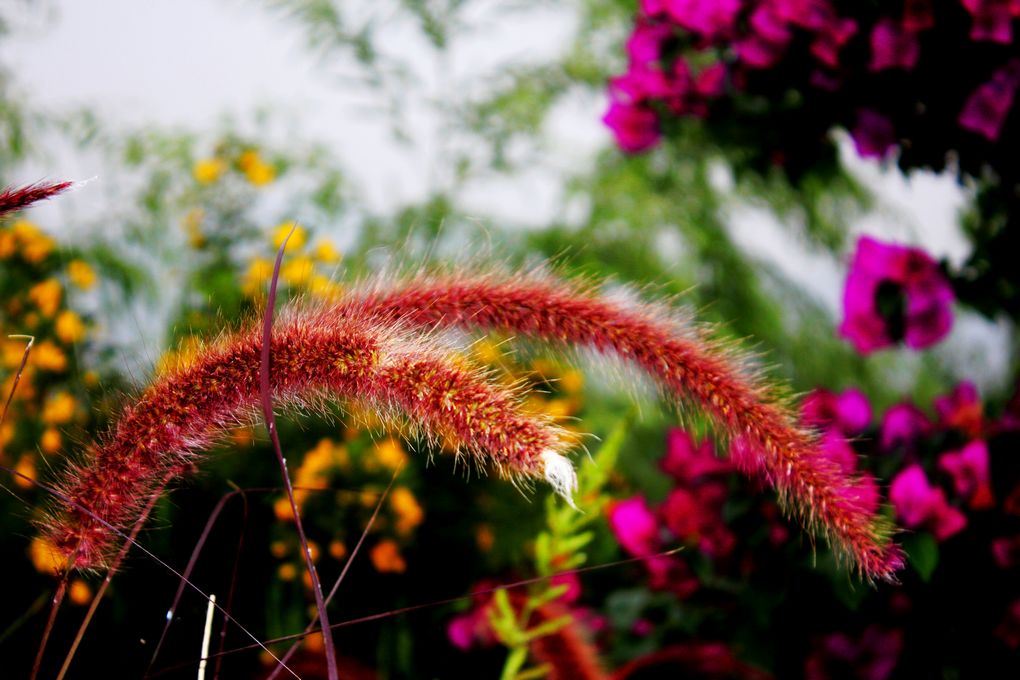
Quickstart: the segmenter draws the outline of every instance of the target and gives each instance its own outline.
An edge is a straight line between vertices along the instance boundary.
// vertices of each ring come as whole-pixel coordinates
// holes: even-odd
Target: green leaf
[[[903,541],[904,547],[908,555],[908,560],[924,582],[928,582],[937,566],[939,558],[939,550],[937,542],[933,535],[927,532],[920,532],[909,536]]]

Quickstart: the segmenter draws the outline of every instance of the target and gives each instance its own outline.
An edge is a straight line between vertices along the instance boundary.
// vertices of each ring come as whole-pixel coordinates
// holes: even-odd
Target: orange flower
[[[57,317],[55,324],[55,330],[57,335],[61,341],[67,344],[71,344],[80,341],[85,335],[86,331],[86,327],[79,316],[74,312],[70,310],[63,310]]]
[[[31,358],[33,365],[42,370],[54,372],[61,372],[67,369],[67,359],[65,354],[56,344],[49,340],[45,340],[37,345],[32,351]]]
[[[394,489],[390,497],[390,504],[396,516],[395,528],[400,535],[407,535],[416,527],[421,524],[424,518],[424,512],[414,495],[407,487],[400,486]]]
[[[407,567],[406,562],[399,553],[398,545],[390,539],[384,539],[374,546],[370,552],[370,558],[376,570],[381,573],[401,573],[405,572]]]
[[[65,391],[60,391],[52,395],[46,402],[43,409],[42,420],[48,424],[63,424],[70,421],[74,415],[77,404],[73,396]]]
[[[44,431],[40,441],[40,446],[45,453],[54,453],[60,450],[62,443],[62,438],[59,432],[55,428],[49,427]]]
[[[34,286],[28,291],[28,297],[39,309],[45,316],[52,317],[57,311],[61,302],[62,292],[61,284],[55,279],[50,278]]]

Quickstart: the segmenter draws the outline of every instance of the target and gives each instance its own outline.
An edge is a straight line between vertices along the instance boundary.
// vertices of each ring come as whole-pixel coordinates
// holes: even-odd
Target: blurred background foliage
[[[82,218],[58,206],[37,224],[21,220],[2,227],[22,240],[2,263],[3,399],[20,362],[23,344],[7,334],[32,334],[38,339],[1,436],[3,464],[43,479],[99,431],[152,372],[200,353],[202,339],[260,317],[273,253],[293,221],[301,225],[288,250],[280,285],[288,298],[336,299],[350,282],[396,266],[451,260],[524,266],[548,263],[564,275],[607,279],[649,298],[673,297],[718,333],[756,353],[768,374],[801,394],[818,387],[861,390],[879,412],[905,397],[927,405],[967,371],[936,352],[860,356],[834,332],[838,321],[813,292],[739,243],[728,223],[730,205],[768,210],[799,249],[837,264],[850,252],[854,221],[873,208],[872,197],[834,156],[795,180],[746,156],[747,138],[724,144],[696,121],[678,121],[665,142],[647,154],[629,157],[608,146],[565,178],[556,213],[540,226],[485,219],[466,199],[478,186],[558,164],[550,122],[565,110],[601,117],[606,79],[622,70],[635,4],[618,0],[576,0],[573,36],[553,61],[499,64],[476,86],[422,94],[412,59],[383,38],[394,22],[411,29],[440,65],[472,31],[518,13],[548,11],[545,2],[267,0],[248,4],[300,26],[325,70],[342,63],[347,79],[387,117],[397,140],[414,134],[404,103],[412,92],[439,116],[443,148],[429,197],[380,212],[360,200],[356,169],[340,166],[328,146],[311,138],[269,141],[274,111],[254,112],[244,134],[229,122],[195,130],[123,129],[89,110],[39,111],[16,74],[0,70],[0,184],[12,184],[32,171],[59,178],[63,153],[99,159],[101,179],[80,189],[101,197],[102,210]],[[667,427],[681,422],[638,385],[619,386],[602,363],[486,339],[464,349],[470,359],[536,388],[528,406],[561,419],[595,452],[607,437],[619,462],[606,479],[589,480],[594,499],[577,527],[539,490],[527,498],[494,479],[466,479],[443,452],[377,423],[371,414],[331,412],[286,418],[280,429],[297,485],[310,489],[301,501],[325,583],[337,577],[378,502],[381,510],[331,612],[335,622],[468,593],[472,589],[551,572],[535,540],[576,547],[570,536],[587,531],[585,565],[608,563],[622,554],[603,517],[608,501],[640,492],[657,503],[674,487],[659,469]],[[570,612],[587,612],[606,666],[619,668],[659,649],[724,641],[726,654],[695,649],[676,663],[698,677],[757,677],[729,654],[781,677],[799,677],[822,631],[867,629],[867,622],[890,607],[888,593],[857,583],[792,525],[789,542],[770,542],[779,525],[769,495],[743,479],[727,478],[728,500],[720,511],[742,546],[737,557],[718,561],[689,547],[689,568],[702,586],[694,596],[649,587],[635,563],[585,573]],[[179,569],[192,551],[216,504],[233,492],[191,579],[208,592],[233,593],[230,611],[264,639],[293,633],[309,621],[311,601],[293,528],[261,425],[239,428],[194,478],[162,500],[142,538],[147,547]],[[448,622],[487,606],[480,598],[339,629],[347,677],[527,677],[529,621],[513,621],[516,594],[503,602],[487,644],[455,644]],[[116,580],[73,665],[73,678],[107,669],[114,648],[126,677],[142,676],[178,579],[137,553]],[[7,582],[0,636],[13,678],[27,673],[53,584],[45,558],[33,545],[32,519],[48,499],[39,489],[5,480],[3,553]],[[171,677],[193,675],[205,602],[187,592],[156,667],[181,665]],[[98,578],[84,574],[54,634],[51,650],[66,649]],[[225,677],[256,676],[266,660],[257,650],[224,657]],[[904,578],[912,588],[945,593],[956,581],[934,580],[916,562]],[[301,655],[302,677],[324,677],[313,637]],[[1006,403],[1013,386],[1006,375],[981,396],[994,410]],[[910,554],[935,571],[939,549],[921,541]],[[709,434],[696,412],[681,419],[690,432]],[[531,604],[549,600],[549,584],[527,590]],[[1016,332],[1010,327],[1006,365],[1015,366]],[[976,241],[984,231],[969,217],[963,224]],[[619,419],[630,407],[636,392],[641,416]],[[227,648],[249,643],[231,628]],[[976,665],[957,658],[957,678]]]

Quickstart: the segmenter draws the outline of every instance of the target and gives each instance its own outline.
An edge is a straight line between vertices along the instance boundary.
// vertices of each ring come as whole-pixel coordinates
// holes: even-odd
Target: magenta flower
[[[767,69],[779,62],[785,51],[786,45],[782,43],[775,43],[768,40],[759,35],[751,35],[735,42],[733,47],[741,63],[751,68],[760,69]]]
[[[626,153],[639,153],[657,145],[661,137],[658,116],[652,109],[640,104],[630,104],[613,100],[602,120],[611,130],[619,147]]]
[[[713,475],[728,474],[734,470],[733,465],[728,461],[715,457],[713,443],[706,439],[696,446],[690,434],[685,429],[673,427],[668,430],[666,454],[660,462],[660,468],[682,485],[687,485]]]
[[[959,430],[975,438],[981,436],[984,429],[983,405],[975,385],[969,381],[962,381],[948,394],[934,398],[934,406],[938,419],[938,424],[943,428]]]
[[[902,402],[888,409],[884,415],[880,429],[879,442],[882,450],[890,452],[902,447],[910,449],[915,442],[925,437],[931,430],[933,425],[925,413],[910,402]]]
[[[934,27],[934,16],[932,8],[931,0],[905,0],[904,4],[903,21],[903,25],[905,29],[913,32],[920,32]]]
[[[970,38],[974,41],[990,41],[1008,45],[1013,41],[1012,27],[1014,2],[1010,0],[962,0],[963,6],[970,12],[972,19]]]
[[[857,112],[855,125],[850,131],[858,155],[864,158],[885,158],[896,143],[896,134],[891,120],[886,116],[874,110],[866,108],[860,108]]]
[[[1005,120],[1012,107],[1017,88],[1020,84],[1020,59],[1013,58],[992,75],[991,79],[974,90],[966,102],[958,118],[958,123],[962,128],[982,135],[993,142],[998,139]]]
[[[701,35],[707,39],[713,41],[730,36],[733,31],[737,16],[741,8],[742,0],[664,0],[665,11],[676,23],[685,29]]]
[[[674,488],[667,497],[661,509],[666,526],[681,541],[697,545],[700,551],[713,558],[724,557],[732,552],[736,542],[735,536],[726,527],[722,517],[722,507],[727,493],[724,485],[717,483],[709,483],[690,489],[680,487]]]
[[[939,458],[938,467],[952,478],[956,493],[967,502],[972,509],[986,509],[994,506],[994,498],[991,491],[989,473],[989,455],[986,443],[982,440],[974,440],[958,451],[947,452]]]
[[[804,673],[805,680],[828,680],[839,677],[851,677],[863,680],[884,680],[890,676],[895,668],[904,644],[903,631],[887,629],[877,625],[871,625],[856,639],[844,633],[834,633],[823,638],[805,662]]]
[[[810,47],[811,54],[827,67],[834,69],[839,66],[839,52],[843,47],[856,33],[858,29],[857,23],[854,19],[834,17],[821,27]]]
[[[1009,569],[1014,567],[1020,565],[1020,534],[1010,537],[1004,537],[998,538],[992,541],[991,548],[992,554],[997,565],[1003,569]]]
[[[916,65],[919,58],[920,48],[916,33],[912,30],[908,29],[904,23],[896,21],[890,18],[884,18],[875,24],[871,34],[871,50],[872,54],[869,69],[874,72],[890,69],[912,70]]]
[[[1020,647],[1020,598],[1009,605],[1001,622],[994,632],[996,636],[1002,640],[1006,645],[1013,649]]]
[[[663,44],[673,36],[673,30],[668,24],[656,23],[638,22],[626,45],[631,67],[635,67],[646,70],[660,61],[662,57]]]
[[[937,540],[943,541],[962,530],[967,525],[967,520],[963,513],[948,504],[943,489],[931,486],[922,468],[915,463],[899,473],[893,481],[890,488],[890,499],[903,525],[908,528],[924,528],[931,531]]]
[[[632,556],[648,556],[660,550],[661,543],[657,518],[648,506],[646,500],[639,495],[612,504],[609,509],[608,516],[609,525],[621,546]]]
[[[949,283],[934,261],[921,249],[884,243],[869,237],[861,237],[858,242],[844,291],[844,319],[838,331],[853,343],[858,352],[865,354],[904,340],[908,347],[919,349],[929,346],[943,338],[951,329],[953,293]]]
[[[804,424],[821,430],[834,428],[843,434],[849,436],[860,434],[869,426],[872,418],[872,411],[866,396],[860,390],[850,389],[838,394],[819,387],[807,395],[801,405],[801,419]]]

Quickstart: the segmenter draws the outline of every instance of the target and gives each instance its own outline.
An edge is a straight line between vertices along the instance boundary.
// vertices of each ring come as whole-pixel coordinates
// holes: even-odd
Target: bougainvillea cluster
[[[1020,9],[1014,2],[911,0],[879,4],[812,0],[643,0],[628,46],[628,71],[610,81],[610,108],[606,120],[622,149],[636,153],[655,145],[674,117],[696,116],[714,124],[754,127],[769,159],[794,171],[808,167],[833,126],[848,130],[861,156],[883,158],[899,145],[901,167],[945,167],[947,151],[955,150],[961,169],[975,176],[985,164],[1016,163],[994,149],[1001,141],[1007,147],[1014,134],[1007,124],[1020,77],[1020,61],[1013,40],[1013,26]]]
[[[814,390],[802,399],[802,422],[817,429],[833,462],[871,481],[863,485],[876,505],[886,496],[906,534],[904,539],[910,558],[901,586],[864,593],[863,602],[811,624],[813,646],[796,662],[804,677],[822,679],[842,677],[920,677],[935,669],[954,667],[973,672],[1015,659],[1020,647],[1020,585],[1020,467],[1014,458],[1020,433],[1017,420],[1020,391],[998,415],[990,418],[974,384],[965,381],[926,405],[905,400],[878,411],[861,390]],[[712,443],[696,443],[688,432],[676,428],[669,433],[660,467],[671,479],[671,488],[660,501],[633,494],[612,504],[607,521],[624,554],[642,557],[648,588],[673,595],[691,617],[706,605],[719,607],[720,585],[734,581],[751,583],[784,553],[781,564],[791,565],[790,553],[803,553],[807,547],[794,540],[763,497],[755,503],[735,503],[733,494],[716,499],[714,488],[739,483],[728,460],[714,456]],[[913,648],[939,628],[956,627],[956,620],[966,620],[969,630],[960,633],[965,655],[954,646],[927,658]],[[659,553],[680,543],[696,551],[666,556]],[[952,594],[964,581],[970,590],[965,597]],[[734,545],[727,536],[738,529],[743,539]],[[676,500],[697,497],[697,504]]]

